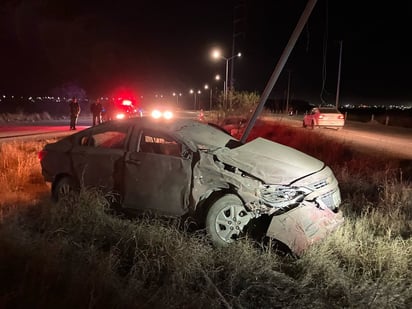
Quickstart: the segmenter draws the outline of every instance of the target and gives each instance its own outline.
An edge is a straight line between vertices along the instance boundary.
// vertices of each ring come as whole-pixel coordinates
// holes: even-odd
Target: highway
[[[266,117],[267,120],[273,119],[282,122],[286,125],[300,128],[303,130],[311,131],[315,134],[320,134],[337,139],[348,145],[361,151],[380,153],[393,157],[404,159],[412,159],[412,128],[393,127],[375,123],[366,123],[350,121],[346,121],[344,127],[339,130],[324,128],[317,128],[313,129],[307,128],[303,128],[302,123],[302,117],[296,116],[291,117],[286,115],[280,116],[274,116]]]

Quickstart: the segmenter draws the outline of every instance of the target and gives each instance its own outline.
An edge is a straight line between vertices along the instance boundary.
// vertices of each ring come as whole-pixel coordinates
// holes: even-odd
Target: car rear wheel
[[[248,224],[252,217],[250,213],[245,208],[241,200],[235,194],[227,194],[216,201],[210,208],[207,214],[206,221],[206,230],[214,245],[219,246],[224,246],[231,243],[240,237],[246,225]]]
[[[306,128],[307,126],[304,120],[303,121],[303,128]]]
[[[311,129],[314,129],[315,128],[315,124],[313,120],[311,123]]]
[[[75,192],[77,186],[75,182],[72,177],[66,176],[61,178],[54,183],[52,187],[52,196],[55,201],[58,201],[68,196],[74,192]]]

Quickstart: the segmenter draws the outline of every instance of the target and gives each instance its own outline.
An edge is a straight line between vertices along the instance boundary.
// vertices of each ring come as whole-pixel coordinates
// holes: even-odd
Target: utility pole
[[[339,103],[340,85],[341,73],[341,69],[342,53],[342,49],[343,41],[341,40],[339,41],[340,49],[339,58],[338,75],[337,83],[336,100],[336,109],[338,109]]]
[[[301,33],[303,28],[307,22],[315,5],[318,0],[309,0],[288,42],[273,72],[261,96],[259,103],[256,108],[251,118],[248,123],[246,128],[240,140],[243,143],[245,143],[248,136],[258,117],[261,113],[268,97],[278,79],[278,78],[286,63],[288,58],[294,47],[298,38]]]
[[[232,46],[232,51],[231,55],[235,55],[237,53],[236,40],[237,37],[244,34],[243,31],[240,31],[239,28],[244,19],[243,17],[245,9],[245,0],[238,0],[234,7],[233,24]],[[229,85],[227,85],[229,91],[233,91],[234,89],[234,61],[231,62],[230,71],[230,80]]]

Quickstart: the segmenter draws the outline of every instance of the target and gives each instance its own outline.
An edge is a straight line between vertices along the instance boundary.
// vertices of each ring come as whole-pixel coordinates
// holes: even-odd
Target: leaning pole
[[[298,22],[296,27],[289,40],[265,88],[260,99],[259,103],[256,108],[250,119],[244,132],[241,138],[241,142],[245,143],[257,119],[261,113],[268,98],[274,86],[278,79],[280,74],[284,67],[296,43],[296,42],[309,18],[312,11],[317,1],[318,0],[309,0]]]

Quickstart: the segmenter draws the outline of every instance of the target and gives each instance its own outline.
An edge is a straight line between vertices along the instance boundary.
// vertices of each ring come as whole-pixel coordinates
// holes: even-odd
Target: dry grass
[[[337,308],[410,308],[412,304],[412,209],[411,186],[398,162],[361,155],[351,151],[342,144],[325,141],[318,146],[310,145],[314,138],[281,126],[252,133],[296,147],[315,156],[331,165],[340,183],[346,220],[343,226],[324,241],[314,246],[299,259],[278,256],[270,249],[245,239],[227,248],[213,249],[202,232],[190,233],[183,228],[184,222],[147,218],[132,220],[114,216],[100,193],[94,190],[82,191],[80,195],[55,205],[49,201],[49,189],[42,180],[36,154],[44,143],[14,143],[1,145],[0,160],[4,171],[0,180],[0,192],[3,196],[0,206],[0,276],[7,279],[0,282],[0,308],[7,308],[85,308]]]
[[[9,207],[13,207],[17,205],[32,204],[38,202],[38,197],[47,192],[49,189],[42,176],[38,158],[38,154],[45,142],[41,143],[37,142],[22,142],[15,141],[8,143],[0,143],[0,163],[1,167],[0,182],[0,194],[2,197],[0,201],[0,211],[1,213],[5,206]]]

